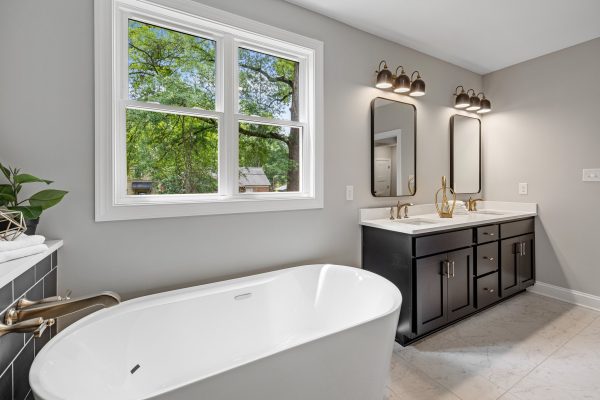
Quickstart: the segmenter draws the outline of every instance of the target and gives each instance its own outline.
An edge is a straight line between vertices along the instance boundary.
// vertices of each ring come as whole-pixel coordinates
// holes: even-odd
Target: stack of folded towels
[[[48,246],[45,243],[45,237],[40,235],[34,235],[30,236],[22,234],[15,239],[11,241],[0,240],[0,263],[40,253],[48,250]]]

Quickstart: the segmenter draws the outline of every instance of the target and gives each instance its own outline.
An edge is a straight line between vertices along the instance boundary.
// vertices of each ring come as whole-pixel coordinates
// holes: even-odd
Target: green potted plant
[[[41,214],[45,210],[59,203],[68,192],[63,190],[47,189],[38,192],[26,199],[20,200],[18,196],[21,191],[23,184],[32,183],[44,183],[48,185],[52,183],[52,181],[35,177],[29,174],[23,173],[17,168],[6,167],[0,163],[0,170],[5,177],[8,183],[0,184],[0,208],[5,208],[11,210],[22,212],[27,225],[27,229],[26,234],[34,234]]]

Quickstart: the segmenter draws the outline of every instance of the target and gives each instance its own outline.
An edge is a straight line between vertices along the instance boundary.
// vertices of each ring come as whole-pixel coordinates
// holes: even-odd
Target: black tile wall
[[[34,400],[29,384],[29,370],[35,356],[43,347],[57,333],[55,324],[51,329],[46,330],[41,338],[33,338],[33,334],[10,334],[0,337],[0,400]],[[17,301],[22,297],[34,300],[57,295],[57,276],[58,254],[56,251],[22,274],[4,287],[0,287],[0,321],[3,321],[4,315],[7,310],[15,306]]]
[[[2,399],[13,399],[13,395],[12,386],[13,383],[12,378],[12,365],[10,365],[6,372],[0,377],[0,395]]]
[[[30,340],[28,343],[20,353],[13,363],[13,398],[16,400],[24,400],[30,392],[29,377],[29,371],[35,357],[34,342]]]

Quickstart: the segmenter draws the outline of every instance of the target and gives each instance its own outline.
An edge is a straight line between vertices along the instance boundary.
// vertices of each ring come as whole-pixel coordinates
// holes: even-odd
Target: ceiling
[[[600,0],[393,0],[285,0],[292,3],[330,17],[355,27],[465,68],[480,74],[485,74],[546,54],[587,41],[600,36]]]

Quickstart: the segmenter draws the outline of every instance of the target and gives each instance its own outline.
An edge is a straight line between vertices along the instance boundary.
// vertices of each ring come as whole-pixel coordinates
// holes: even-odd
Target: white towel
[[[11,251],[28,247],[39,245],[45,243],[45,237],[40,235],[34,235],[30,236],[22,234],[12,241],[8,241],[0,240],[0,253],[7,251]]]
[[[6,262],[11,260],[20,258],[40,253],[48,250],[48,246],[44,244],[40,244],[31,246],[9,251],[0,252],[0,263]]]

